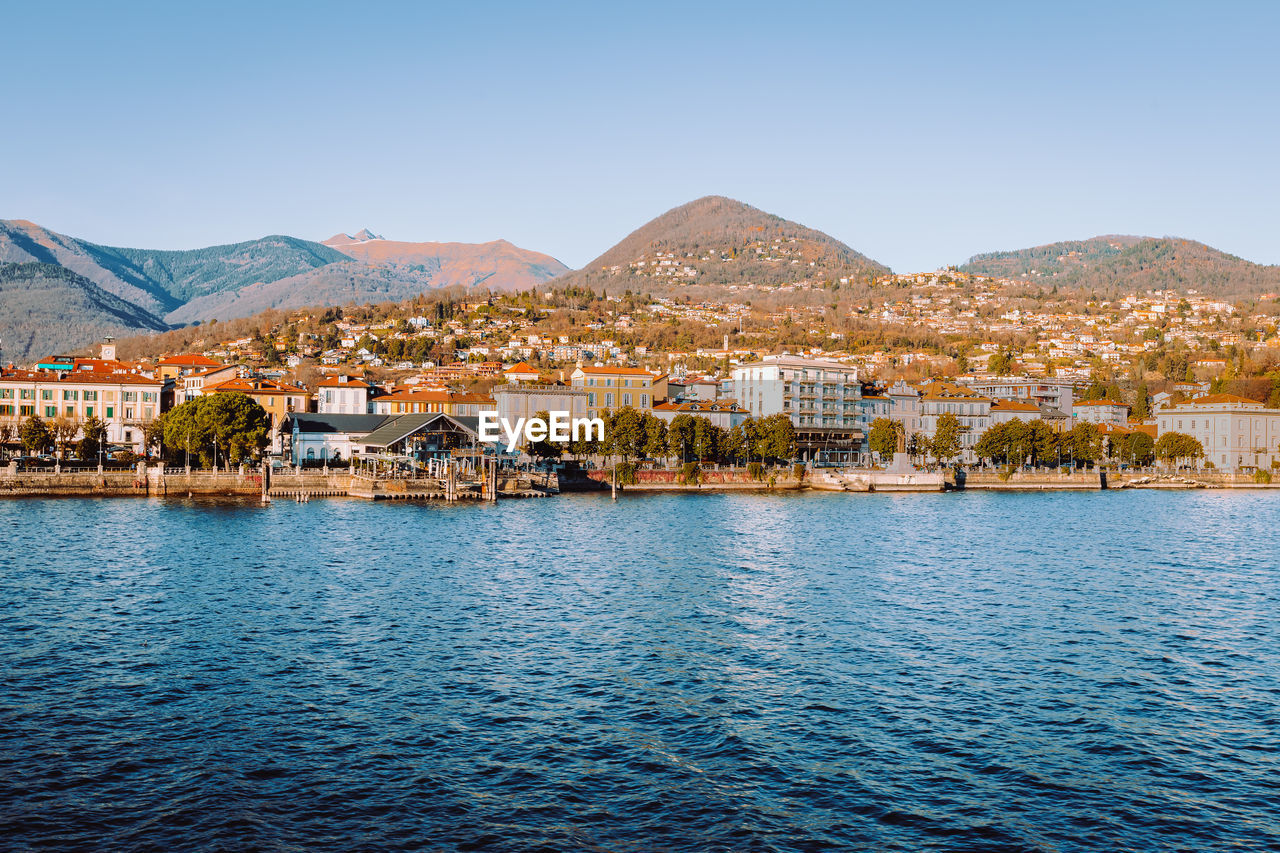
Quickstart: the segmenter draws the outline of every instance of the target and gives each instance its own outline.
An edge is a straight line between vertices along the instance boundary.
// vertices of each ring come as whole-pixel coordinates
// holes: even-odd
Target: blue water
[[[268,505],[146,500],[0,501],[0,661],[0,848],[22,850],[838,850],[1253,850],[1280,845],[1280,494],[1115,492],[1087,494],[872,495],[580,497],[451,506],[322,501]]]

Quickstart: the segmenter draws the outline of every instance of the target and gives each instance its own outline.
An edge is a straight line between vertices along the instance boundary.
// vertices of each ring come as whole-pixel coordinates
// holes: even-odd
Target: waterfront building
[[[295,412],[287,416],[281,427],[283,457],[295,466],[310,461],[331,461],[336,459],[347,462],[363,453],[362,439],[392,418],[386,415],[325,413],[312,414]]]
[[[669,424],[676,417],[683,414],[707,419],[715,426],[728,430],[746,421],[751,415],[734,400],[703,400],[696,399],[678,402],[669,401],[653,406],[653,414]]]
[[[1074,384],[1069,381],[1046,378],[1004,377],[984,376],[980,377],[963,377],[958,380],[980,395],[987,397],[1046,404],[1070,416],[1073,412]]]
[[[780,413],[786,414],[796,427],[832,427],[844,430],[860,430],[864,416],[861,403],[862,391],[857,368],[833,361],[784,355],[766,357],[761,361],[742,365],[733,370],[733,385],[738,403],[757,419]]]
[[[494,398],[483,394],[456,391],[435,387],[401,386],[373,399],[374,413],[387,415],[439,413],[460,416],[477,417],[481,411],[494,409]]]
[[[992,425],[1004,423],[1017,419],[1026,422],[1039,420],[1041,416],[1041,405],[1031,402],[1003,399],[992,399],[990,411]]]
[[[666,376],[657,377],[648,370],[640,368],[577,365],[570,378],[572,387],[585,391],[587,395],[587,416],[593,418],[622,407],[629,406],[641,412],[651,411],[655,400],[655,395],[659,389],[655,387],[655,379],[661,379],[661,392],[665,398]]]
[[[937,421],[944,414],[954,414],[960,425],[960,449],[959,460],[967,464],[975,464],[978,460],[973,448],[979,437],[992,423],[991,412],[992,400],[977,393],[971,389],[951,382],[937,381],[921,387],[921,418],[922,432],[932,439],[936,435]]]
[[[1169,405],[1156,413],[1158,435],[1174,432],[1186,434],[1199,441],[1205,452],[1205,460],[1221,471],[1234,472],[1258,469],[1269,470],[1280,463],[1280,409],[1270,409],[1258,401],[1229,394],[1217,394]]]
[[[545,384],[496,385],[492,392],[493,405],[486,410],[497,410],[497,415],[513,425],[521,418],[529,419],[539,412],[561,411],[570,413],[571,418],[588,418],[588,391],[563,385]]]
[[[1074,416],[1076,420],[1099,424],[1105,424],[1121,427],[1126,427],[1128,420],[1129,405],[1106,399],[1097,399],[1078,402],[1074,404]]]
[[[90,370],[36,371],[0,369],[0,422],[8,422],[16,429],[25,418],[35,415],[47,421],[62,419],[79,425],[91,417],[101,420],[106,426],[108,444],[127,446],[140,454],[144,449],[144,428],[160,414],[163,380],[131,371],[99,372]]]
[[[322,414],[367,414],[372,412],[371,392],[377,390],[361,378],[338,375],[324,379],[317,385],[317,411]]]
[[[226,393],[242,393],[257,402],[270,416],[273,430],[278,430],[280,425],[289,413],[309,411],[310,393],[307,389],[272,380],[252,378],[237,378],[211,385],[206,382],[202,390],[203,395]]]

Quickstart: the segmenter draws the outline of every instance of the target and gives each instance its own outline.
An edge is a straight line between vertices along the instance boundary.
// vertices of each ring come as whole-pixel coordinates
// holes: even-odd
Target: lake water
[[[0,848],[81,850],[957,850],[1255,850],[1280,843],[1280,494],[1111,492],[1070,494],[776,495],[575,496],[484,505],[373,504],[341,500],[259,505],[194,501],[78,500],[0,502],[0,661]]]

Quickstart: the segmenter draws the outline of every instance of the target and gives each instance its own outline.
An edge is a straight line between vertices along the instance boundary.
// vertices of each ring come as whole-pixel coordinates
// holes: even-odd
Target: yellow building
[[[579,366],[571,373],[571,386],[587,392],[587,415],[593,418],[615,409],[629,406],[641,412],[651,412],[655,399],[655,375],[649,371],[641,368]]]

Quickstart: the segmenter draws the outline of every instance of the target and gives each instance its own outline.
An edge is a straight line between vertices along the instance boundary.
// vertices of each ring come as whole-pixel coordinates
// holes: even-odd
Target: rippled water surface
[[[455,506],[323,501],[259,505],[146,501],[0,501],[0,661],[0,847],[100,850],[966,850],[1256,850],[1280,844],[1280,494],[1116,493],[1054,495],[677,495],[610,500],[592,496]]]

